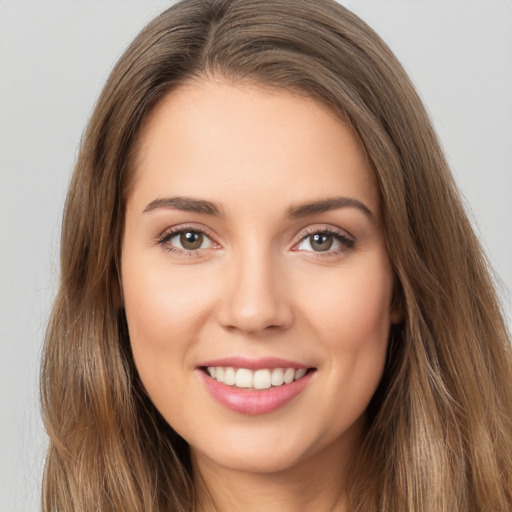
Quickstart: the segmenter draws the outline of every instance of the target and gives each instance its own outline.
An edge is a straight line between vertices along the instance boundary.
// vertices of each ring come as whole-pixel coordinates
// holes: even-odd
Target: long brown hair
[[[305,94],[327,105],[353,127],[363,146],[379,183],[387,247],[396,277],[395,299],[404,321],[392,330],[386,372],[368,410],[368,430],[362,451],[352,469],[348,488],[351,511],[425,512],[510,511],[512,507],[512,369],[510,345],[485,257],[473,232],[428,117],[405,72],[386,45],[364,22],[332,0],[185,0],[169,8],[146,27],[117,63],[100,97],[84,136],[65,206],[61,245],[61,282],[47,332],[41,375],[42,412],[50,440],[43,484],[43,511],[68,511],[193,511],[194,493],[188,447],[157,412],[145,393],[133,365],[119,285],[119,263],[124,214],[124,202],[140,126],[161,98],[179,84],[194,77],[217,76],[234,81],[245,80]]]

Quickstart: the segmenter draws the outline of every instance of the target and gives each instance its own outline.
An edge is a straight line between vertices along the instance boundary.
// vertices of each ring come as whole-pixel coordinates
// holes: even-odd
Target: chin
[[[265,450],[232,449],[228,450],[222,449],[214,449],[205,453],[200,453],[193,449],[191,451],[193,459],[201,459],[205,457],[218,466],[233,471],[242,473],[269,474],[288,470],[299,465],[304,455],[303,453],[289,453],[270,447]]]
[[[360,422],[358,421],[341,436],[333,431],[316,430],[284,429],[262,428],[258,429],[238,428],[221,434],[210,432],[209,440],[216,439],[215,443],[204,444],[200,443],[194,444],[190,442],[192,458],[199,467],[203,464],[212,465],[239,472],[261,474],[268,474],[300,469],[305,464],[314,466],[314,461],[334,457],[352,449],[360,438]]]

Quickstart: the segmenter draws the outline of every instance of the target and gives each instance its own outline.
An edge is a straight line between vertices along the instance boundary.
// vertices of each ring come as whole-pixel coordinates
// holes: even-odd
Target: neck
[[[303,512],[347,512],[345,485],[346,478],[351,458],[360,445],[360,435],[349,436],[350,443],[336,443],[330,444],[317,453],[288,468],[274,472],[248,472],[220,466],[208,458],[193,452],[194,477],[196,484],[198,505],[197,510],[204,512],[237,512],[241,510],[245,512],[295,512],[299,509]]]

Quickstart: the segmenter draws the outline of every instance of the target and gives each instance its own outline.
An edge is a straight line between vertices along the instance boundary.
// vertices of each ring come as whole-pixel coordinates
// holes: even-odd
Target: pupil
[[[194,250],[200,248],[202,244],[203,240],[203,236],[201,233],[193,232],[185,232],[180,235],[180,242],[183,247],[188,250]]]
[[[314,250],[319,251],[325,251],[330,249],[333,243],[333,239],[332,235],[324,234],[316,234],[312,236],[311,245]]]

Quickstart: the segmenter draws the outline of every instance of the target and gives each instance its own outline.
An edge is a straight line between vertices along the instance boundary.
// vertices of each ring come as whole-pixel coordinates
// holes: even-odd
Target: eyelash
[[[200,249],[193,250],[181,249],[169,244],[170,240],[176,236],[188,232],[201,234],[209,240],[214,245],[220,245],[213,241],[211,236],[203,229],[193,226],[186,226],[186,225],[168,229],[157,239],[157,243],[163,247],[166,250],[180,257],[195,257],[201,255]]]
[[[332,250],[320,251],[309,251],[298,249],[291,250],[309,253],[315,257],[325,257],[338,255],[348,251],[354,248],[356,244],[355,240],[335,229],[323,226],[325,227],[312,227],[308,228],[299,234],[299,241],[294,244],[295,247],[306,241],[310,237],[316,234],[320,234],[332,236],[336,241],[340,243],[340,247]],[[211,244],[219,246],[205,230],[194,226],[179,226],[168,230],[158,237],[157,242],[160,245],[166,250],[180,257],[195,257],[201,255],[201,249],[190,250],[177,248],[168,243],[171,239],[178,235],[188,232],[201,234],[209,240]]]
[[[331,250],[331,249],[324,251],[307,251],[299,249],[294,249],[298,252],[299,251],[309,253],[310,256],[315,257],[323,257],[336,256],[344,253],[352,249],[354,249],[356,244],[355,239],[343,233],[336,229],[325,226],[321,227],[310,227],[303,231],[299,235],[299,242],[295,243],[294,248],[314,235],[319,234],[332,236],[336,241],[340,243],[340,247]]]

